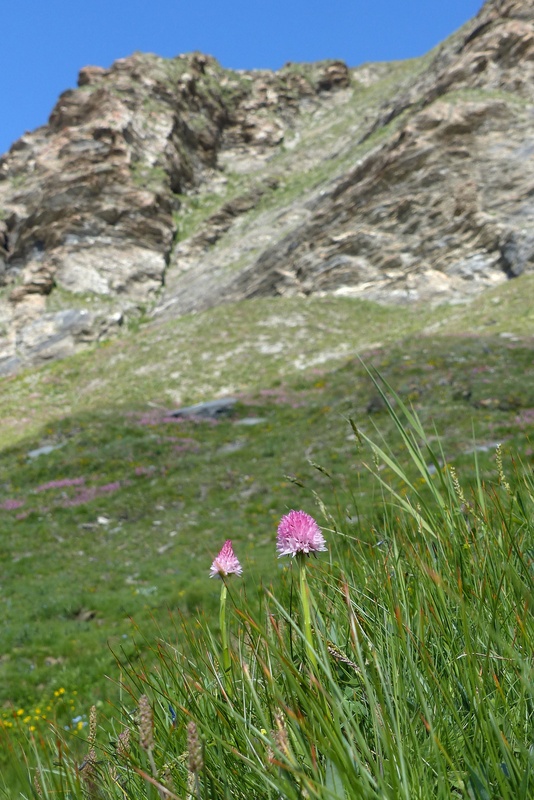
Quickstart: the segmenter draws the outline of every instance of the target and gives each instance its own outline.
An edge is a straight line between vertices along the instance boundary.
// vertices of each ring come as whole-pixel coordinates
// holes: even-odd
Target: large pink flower
[[[210,577],[225,577],[231,574],[242,575],[242,568],[237,558],[234,553],[231,540],[227,540],[212,564],[210,570]]]
[[[327,550],[326,542],[316,521],[309,515],[303,511],[292,510],[287,515],[283,516],[279,524],[277,534],[277,548],[279,556],[288,555],[294,556],[298,553],[309,554]]]

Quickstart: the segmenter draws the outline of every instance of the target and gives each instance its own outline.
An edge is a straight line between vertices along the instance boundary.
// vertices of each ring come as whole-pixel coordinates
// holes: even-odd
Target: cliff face
[[[388,302],[457,300],[534,267],[534,0],[487,2],[475,19],[428,56],[412,62],[370,65],[350,70],[341,62],[286,66],[279,71],[234,72],[222,69],[214,59],[196,53],[167,60],[139,53],[117,62],[108,70],[89,66],[80,72],[78,89],[63,93],[46,126],[22,137],[0,161],[0,371],[6,373],[24,364],[68,354],[85,343],[108,335],[128,317],[142,313],[162,317],[206,308],[224,301],[261,295],[336,291]]]

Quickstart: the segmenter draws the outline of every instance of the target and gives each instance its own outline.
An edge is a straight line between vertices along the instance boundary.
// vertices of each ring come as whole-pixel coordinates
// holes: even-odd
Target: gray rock
[[[203,402],[171,412],[168,416],[176,418],[189,419],[219,419],[231,415],[237,402],[235,398],[222,398],[218,400]]]
[[[534,231],[530,232],[520,231],[511,231],[505,239],[501,248],[502,266],[504,270],[509,277],[516,277],[522,274],[525,270],[534,267]]]
[[[27,455],[30,459],[36,458],[42,455],[47,455],[54,451],[63,447],[64,443],[53,445],[44,445],[36,449],[29,451]]]
[[[219,448],[218,452],[221,454],[229,454],[240,451],[245,447],[245,443],[240,441],[236,441],[234,442],[230,442],[223,445]]]

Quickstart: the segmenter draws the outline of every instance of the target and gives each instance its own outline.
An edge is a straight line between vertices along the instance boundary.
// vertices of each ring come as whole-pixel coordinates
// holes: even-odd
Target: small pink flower
[[[279,556],[288,555],[294,556],[298,553],[309,554],[327,550],[326,542],[316,521],[309,515],[303,511],[292,510],[286,515],[282,517],[277,530],[277,548]]]
[[[20,508],[25,502],[21,500],[12,499],[8,499],[0,504],[0,509],[5,510],[14,510]]]
[[[225,577],[231,574],[242,575],[242,568],[237,558],[234,553],[231,540],[227,540],[224,544],[220,552],[214,560],[210,569],[210,577]]]
[[[61,488],[66,487],[83,485],[85,481],[85,477],[80,477],[76,478],[69,478],[51,481],[38,486],[34,488],[34,492],[40,492],[47,491],[51,489]]]

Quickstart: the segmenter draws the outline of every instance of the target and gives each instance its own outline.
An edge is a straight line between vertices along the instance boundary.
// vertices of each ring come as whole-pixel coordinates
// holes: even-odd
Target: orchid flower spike
[[[315,519],[303,511],[292,510],[286,515],[282,517],[277,530],[277,549],[280,556],[287,555],[294,556],[300,553],[308,554],[327,550],[325,540]]]
[[[239,561],[234,553],[231,540],[227,540],[212,564],[210,570],[210,577],[219,577],[224,578],[231,574],[241,575],[243,571]]]

